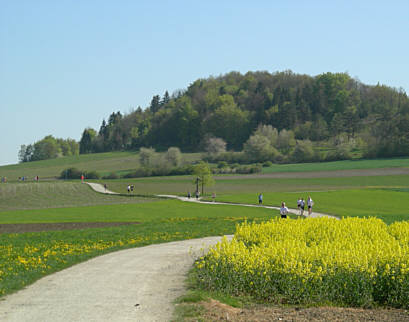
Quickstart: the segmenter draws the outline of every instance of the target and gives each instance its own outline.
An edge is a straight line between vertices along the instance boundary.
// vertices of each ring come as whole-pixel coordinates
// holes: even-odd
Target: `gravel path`
[[[220,241],[221,237],[209,237],[208,238],[180,241],[154,245],[120,251],[98,257],[43,278],[25,289],[6,297],[0,301],[0,321],[42,321],[117,321],[170,321],[173,311],[173,302],[176,298],[184,293],[184,280],[195,259],[200,256],[205,248]]]
[[[250,204],[241,204],[222,202],[202,201],[204,200],[194,198],[194,197],[190,198],[173,195],[156,195],[159,197],[177,199],[186,202],[190,202],[206,204],[219,205],[230,205],[246,207],[262,207],[276,210],[280,210],[280,207],[274,206],[270,206]],[[105,190],[101,184],[96,183],[92,183],[86,182],[93,189],[98,192],[102,193],[111,194],[119,194],[109,190]],[[324,217],[328,217],[332,218],[339,219],[339,218],[335,216],[317,212],[313,212],[309,217],[316,218]],[[288,208],[289,212],[296,215],[300,215],[299,210],[295,209]],[[304,212],[304,216],[308,214],[307,208]]]
[[[87,184],[95,191],[101,193],[109,194],[113,194],[115,195],[119,194],[119,193],[108,190],[110,189],[105,189],[104,186],[98,183],[84,182]]]
[[[251,204],[242,204],[222,202],[204,201],[193,198],[182,197],[174,195],[157,195],[158,197],[169,198],[177,199],[186,202],[192,202],[205,204],[218,205],[228,205],[232,206],[251,207],[260,207],[277,210],[280,210],[280,207],[275,206],[271,206]],[[309,217],[314,218],[328,217],[336,219],[340,219],[341,218],[331,215],[322,213],[314,212],[313,211],[311,215],[308,215],[308,211],[307,209],[304,211],[304,215]],[[300,214],[299,210],[290,208],[288,208],[288,212],[296,215],[300,215]]]

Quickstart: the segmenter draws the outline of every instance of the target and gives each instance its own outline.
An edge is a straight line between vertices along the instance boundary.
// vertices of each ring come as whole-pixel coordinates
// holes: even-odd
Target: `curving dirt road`
[[[6,297],[0,301],[0,321],[36,321],[40,322],[75,321],[170,321],[173,311],[173,302],[176,298],[184,293],[184,280],[195,259],[202,254],[205,248],[220,241],[221,237],[206,238],[167,243],[120,251],[98,257],[43,278],[25,289]]]

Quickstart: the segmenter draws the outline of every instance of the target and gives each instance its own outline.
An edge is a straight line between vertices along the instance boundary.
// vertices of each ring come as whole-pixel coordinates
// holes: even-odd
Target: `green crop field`
[[[365,169],[390,168],[405,168],[409,167],[409,158],[394,158],[392,159],[385,159],[363,160],[350,160],[327,162],[306,163],[292,164],[273,164],[272,166],[263,168],[263,173],[286,172],[295,172],[318,171],[331,171],[342,170]]]
[[[22,288],[41,277],[92,257],[120,249],[176,240],[195,238],[216,235],[231,234],[234,230],[237,223],[243,222],[246,218],[250,220],[264,221],[276,216],[278,212],[263,208],[245,208],[234,206],[205,205],[186,203],[174,200],[165,200],[152,203],[147,203],[82,207],[6,211],[0,212],[0,223],[15,224],[19,223],[90,222],[112,222],[123,221],[135,222],[139,224],[107,228],[11,234],[0,234],[0,296]]]
[[[229,218],[238,218],[242,220],[245,218],[263,218],[267,219],[278,212],[263,208],[255,208],[219,205],[207,205],[192,203],[186,203],[175,200],[162,200],[156,202],[146,203],[115,205],[104,205],[84,207],[58,208],[6,211],[0,212],[0,223],[44,223],[67,222],[141,222],[145,223],[160,220],[176,220],[187,218],[191,219],[208,218],[224,219]]]
[[[341,217],[355,216],[360,217],[368,217],[373,216],[381,219],[388,223],[400,220],[409,220],[409,211],[404,205],[409,204],[409,192],[397,191],[382,189],[362,189],[358,190],[343,190],[312,192],[270,192],[264,193],[263,203],[266,205],[273,205],[277,206],[286,201],[286,205],[291,208],[297,208],[297,202],[298,198],[304,198],[305,201],[310,194],[314,201],[314,205],[313,209],[318,212],[332,214]],[[257,204],[257,194],[236,194],[234,195],[222,195],[218,200],[235,203],[244,203]]]
[[[0,185],[0,211],[23,209],[40,209],[45,208],[68,207],[85,206],[107,204],[113,204],[134,203],[154,201],[152,198],[144,198],[107,195],[95,193],[88,185],[77,182],[51,181],[53,182],[9,183]]]
[[[283,178],[277,179],[261,175],[256,177],[243,175],[239,177],[233,178],[228,176],[222,177],[214,176],[216,183],[213,187],[205,187],[205,194],[210,195],[214,191],[218,196],[235,194],[250,193],[256,194],[262,192],[323,191],[332,190],[364,188],[402,188],[409,187],[409,175],[381,176],[349,177],[317,178]],[[155,177],[131,179],[105,180],[95,181],[103,184],[107,182],[109,189],[121,193],[126,193],[126,188],[128,184],[133,184],[135,188],[134,193],[142,195],[161,194],[169,194],[186,195],[188,191],[193,192],[195,188],[193,176],[176,176],[174,177]]]

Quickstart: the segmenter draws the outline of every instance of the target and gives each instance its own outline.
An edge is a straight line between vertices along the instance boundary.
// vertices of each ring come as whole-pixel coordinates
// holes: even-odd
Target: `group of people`
[[[297,201],[297,207],[299,211],[299,215],[302,216],[304,215],[305,207],[305,203],[304,198],[299,198]],[[285,202],[282,202],[281,206],[280,211],[281,218],[287,218],[288,209],[285,204]],[[314,202],[311,197],[312,196],[308,196],[307,201],[308,215],[310,216],[312,213],[312,208],[314,204]]]
[[[307,204],[308,212],[309,217],[312,213],[312,208],[314,204],[314,202],[311,197],[312,196],[308,196],[307,200],[305,203],[304,198],[299,198],[297,201],[297,205],[299,212],[299,213],[302,217],[304,214],[305,209],[305,205]],[[281,203],[280,212],[281,218],[287,218],[288,210],[284,202]],[[259,205],[263,205],[263,195],[261,192],[258,196],[258,201]]]
[[[305,203],[304,198],[299,198],[297,201],[297,206],[301,216],[304,215],[305,207]],[[308,196],[307,200],[308,214],[309,215],[313,214],[312,213],[312,208],[314,204],[314,202],[311,197],[312,196]]]
[[[128,194],[132,192],[133,194],[134,189],[134,185],[129,185],[128,184],[127,189]]]
[[[195,194],[196,199],[198,200],[200,195],[200,192],[198,191],[196,191]],[[212,194],[212,201],[215,202],[216,194],[214,191]],[[187,194],[188,199],[192,198],[191,197],[191,194],[189,190]]]

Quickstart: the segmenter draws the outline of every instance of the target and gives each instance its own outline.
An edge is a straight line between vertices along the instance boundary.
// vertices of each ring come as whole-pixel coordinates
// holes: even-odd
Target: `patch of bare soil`
[[[203,317],[205,321],[222,321],[247,322],[252,321],[256,322],[269,321],[357,321],[391,321],[395,322],[402,321],[409,321],[409,313],[407,310],[389,309],[372,309],[350,308],[328,307],[321,307],[301,308],[295,307],[289,308],[256,306],[249,309],[238,309],[219,302],[214,299],[209,302],[204,302],[200,303],[205,309],[205,313]]]
[[[219,180],[227,179],[260,178],[322,178],[343,177],[366,176],[375,176],[398,175],[405,175],[409,174],[409,168],[381,168],[379,169],[365,169],[345,170],[323,171],[299,172],[285,172],[262,174],[239,175],[219,176],[216,178]]]
[[[50,231],[73,230],[93,228],[99,228],[120,226],[124,225],[139,224],[136,222],[72,222],[70,223],[39,223],[17,224],[0,224],[0,234],[5,233],[16,233],[37,232]]]

